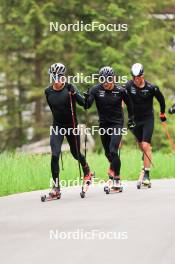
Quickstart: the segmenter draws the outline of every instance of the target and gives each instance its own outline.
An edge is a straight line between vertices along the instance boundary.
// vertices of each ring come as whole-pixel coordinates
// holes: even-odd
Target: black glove
[[[76,90],[74,86],[72,85],[68,85],[68,90],[71,94],[75,95],[73,94],[76,94]]]
[[[168,113],[170,114],[174,114],[175,112],[175,103],[173,106],[169,108]]]
[[[133,118],[129,118],[128,121],[128,129],[133,130],[131,129],[135,128],[136,125]]]
[[[168,110],[169,115],[170,114],[173,114],[173,111],[171,110],[173,110],[171,106]]]
[[[83,92],[83,93],[85,100],[87,100],[89,96],[89,93],[87,92]]]
[[[165,122],[167,119],[165,113],[160,113],[160,118],[161,122]]]
[[[84,97],[85,101],[84,108],[86,111],[88,108],[88,99],[90,95],[88,92],[83,92]]]

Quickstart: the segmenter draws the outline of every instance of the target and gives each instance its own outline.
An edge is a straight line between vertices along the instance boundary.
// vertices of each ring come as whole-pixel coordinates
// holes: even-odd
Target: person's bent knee
[[[71,151],[71,153],[74,159],[78,160],[78,156],[76,152]]]
[[[118,149],[115,151],[110,152],[110,155],[112,159],[115,157],[119,157]]]
[[[105,155],[109,162],[111,162],[112,158],[111,159],[111,154],[109,152],[105,152]]]
[[[150,143],[144,142],[142,142],[142,148],[144,152],[150,151],[151,150],[151,146]]]
[[[75,160],[81,159],[83,156],[80,151],[79,153],[76,152],[71,152],[71,153]]]

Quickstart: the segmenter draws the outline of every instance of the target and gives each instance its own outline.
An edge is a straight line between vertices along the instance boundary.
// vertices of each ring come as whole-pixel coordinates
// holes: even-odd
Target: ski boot
[[[60,188],[56,187],[53,187],[51,191],[50,191],[48,196],[45,195],[41,196],[41,200],[42,202],[56,200],[61,198],[61,195]]]
[[[111,169],[109,169],[108,173],[109,179],[106,183],[106,185],[104,187],[104,192],[107,194],[111,193],[122,192],[123,190],[123,188],[120,181],[120,177],[119,176],[115,176],[114,171]]]
[[[142,185],[145,187],[151,188],[151,184],[150,180],[149,175],[148,176],[145,172],[143,179]]]
[[[83,181],[82,192],[81,190],[80,196],[81,198],[85,198],[85,195],[88,190],[90,185],[91,185],[92,181],[92,178],[95,177],[95,173],[89,172],[88,174],[84,176]]]

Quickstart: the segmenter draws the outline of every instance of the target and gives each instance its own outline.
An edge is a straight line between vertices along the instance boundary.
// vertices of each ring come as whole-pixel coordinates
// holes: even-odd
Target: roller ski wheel
[[[142,182],[141,184],[140,180],[138,183],[137,181],[137,189],[141,189]]]
[[[82,189],[82,193],[81,191],[80,196],[82,199],[85,198],[85,193]]]
[[[110,188],[107,186],[104,187],[104,192],[107,194],[111,193],[110,192]]]
[[[42,197],[41,195],[41,202],[45,202],[47,197],[45,196],[47,195],[43,195]]]

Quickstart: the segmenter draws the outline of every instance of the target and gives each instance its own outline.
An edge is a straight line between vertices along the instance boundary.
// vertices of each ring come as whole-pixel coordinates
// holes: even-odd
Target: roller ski
[[[143,168],[142,171],[140,175],[139,179],[137,183],[137,189],[141,189],[143,187],[147,188],[151,188],[151,184],[149,176],[147,173],[146,174]]]
[[[80,196],[81,198],[85,198],[86,194],[86,193],[88,190],[90,185],[91,185],[93,177],[95,177],[95,173],[89,172],[85,177],[84,175],[83,181],[82,192],[81,190]]]
[[[61,198],[61,193],[59,188],[57,187],[53,187],[53,188],[50,192],[48,196],[46,195],[41,196],[41,201],[43,202],[57,200]]]
[[[104,185],[104,191],[106,194],[115,193],[119,193],[123,191],[123,187],[120,180],[120,177],[114,175],[114,172],[111,170],[109,170],[108,174],[109,178],[108,182],[107,180],[105,187]]]

